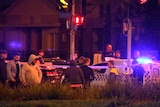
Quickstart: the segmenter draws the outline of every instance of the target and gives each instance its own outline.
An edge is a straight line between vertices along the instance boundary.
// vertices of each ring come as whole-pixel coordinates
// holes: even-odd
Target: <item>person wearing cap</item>
[[[13,55],[13,59],[9,62],[7,64],[7,79],[9,80],[9,84],[11,88],[16,87],[18,86],[20,82],[20,78],[19,77],[21,69],[21,65],[19,61],[20,61],[20,53],[16,53]]]
[[[37,63],[37,62],[39,59],[39,57],[33,54],[32,54],[29,56],[28,63],[24,64],[22,67],[21,74],[20,72],[20,77],[22,81],[22,84],[25,86],[32,86],[40,84],[42,79],[42,72],[40,68]]]
[[[8,54],[6,50],[1,50],[0,53],[0,84],[1,82],[4,86],[7,82],[7,73],[5,59],[6,59]]]

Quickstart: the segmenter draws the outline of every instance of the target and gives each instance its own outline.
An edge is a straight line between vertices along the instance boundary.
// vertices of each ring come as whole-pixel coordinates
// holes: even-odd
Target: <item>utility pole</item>
[[[70,60],[75,60],[74,56],[75,52],[75,39],[76,31],[78,26],[82,25],[84,18],[82,15],[77,15],[77,10],[79,10],[79,13],[82,13],[82,0],[79,0],[75,1],[77,0],[72,0],[71,6],[72,8],[71,12],[71,16],[67,14],[64,14],[64,13],[59,16],[63,18],[68,18],[69,16],[70,20],[71,21],[68,21],[67,22],[67,28],[70,28]],[[63,5],[58,7],[61,11],[63,8],[63,11],[68,8],[69,3],[67,1],[63,0],[59,0],[62,5],[63,3]],[[77,6],[78,8],[75,7]],[[70,24],[68,23],[69,22],[70,22]]]
[[[129,18],[128,21],[128,28],[129,26],[128,30],[127,41],[127,61],[128,59],[127,63],[128,61],[128,67],[131,67],[131,57],[132,43],[132,22]]]
[[[73,22],[74,19],[73,19],[75,15],[75,0],[72,0],[72,11],[71,20],[71,24],[70,37],[70,60],[74,60],[75,46],[75,26]]]
[[[131,65],[131,58],[132,44],[132,20],[131,22],[129,15],[130,17],[130,6],[131,0],[128,0],[128,13],[127,11],[128,15],[127,13],[128,26],[127,39],[127,58],[128,66],[130,69]]]

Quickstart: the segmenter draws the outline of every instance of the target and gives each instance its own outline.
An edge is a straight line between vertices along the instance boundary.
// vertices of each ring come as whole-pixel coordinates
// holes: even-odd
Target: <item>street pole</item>
[[[131,57],[132,43],[132,20],[131,22],[129,15],[130,17],[130,6],[131,0],[128,0],[128,10],[127,17],[128,23],[128,27],[127,40],[127,59],[129,69],[131,66]]]
[[[131,56],[132,42],[132,22],[129,18],[128,20],[129,27],[128,31],[127,40],[127,54],[128,66],[130,69],[131,65]]]
[[[75,0],[72,0],[72,13],[71,17],[72,15],[71,20],[71,24],[70,37],[70,60],[74,60],[75,46],[75,26],[73,22],[73,18],[75,15]]]

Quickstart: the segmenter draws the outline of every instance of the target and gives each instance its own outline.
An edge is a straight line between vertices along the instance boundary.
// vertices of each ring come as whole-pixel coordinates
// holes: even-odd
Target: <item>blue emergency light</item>
[[[152,63],[152,60],[149,58],[145,57],[141,57],[137,59],[138,63],[141,64],[148,64]]]

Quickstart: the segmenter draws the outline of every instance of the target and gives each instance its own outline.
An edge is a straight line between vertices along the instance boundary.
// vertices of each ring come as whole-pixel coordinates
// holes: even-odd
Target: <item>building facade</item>
[[[70,45],[70,29],[66,29],[66,22],[67,18],[60,16],[61,12],[57,8],[58,4],[57,0],[13,0],[10,6],[1,11],[0,18],[0,48],[5,49],[11,51],[23,51],[27,52],[34,51],[38,51],[38,49],[42,49],[46,51],[48,57],[54,57],[58,56],[63,59],[69,59]],[[133,43],[139,43],[141,38],[140,34],[143,34],[144,30],[143,24],[146,19],[144,18],[145,14],[141,14],[134,12],[137,8],[134,4],[130,6],[129,0],[111,0],[113,1],[107,0],[76,0],[76,14],[82,13],[85,17],[83,26],[78,27],[76,32],[75,47],[75,51],[81,55],[86,56],[92,58],[94,53],[101,53],[104,49],[106,44],[112,44],[114,50],[119,50],[123,53],[122,57],[126,57],[127,43],[127,37],[123,33],[123,19],[129,17],[133,22],[133,35],[137,35],[133,39]],[[82,4],[83,5],[77,5]]]

